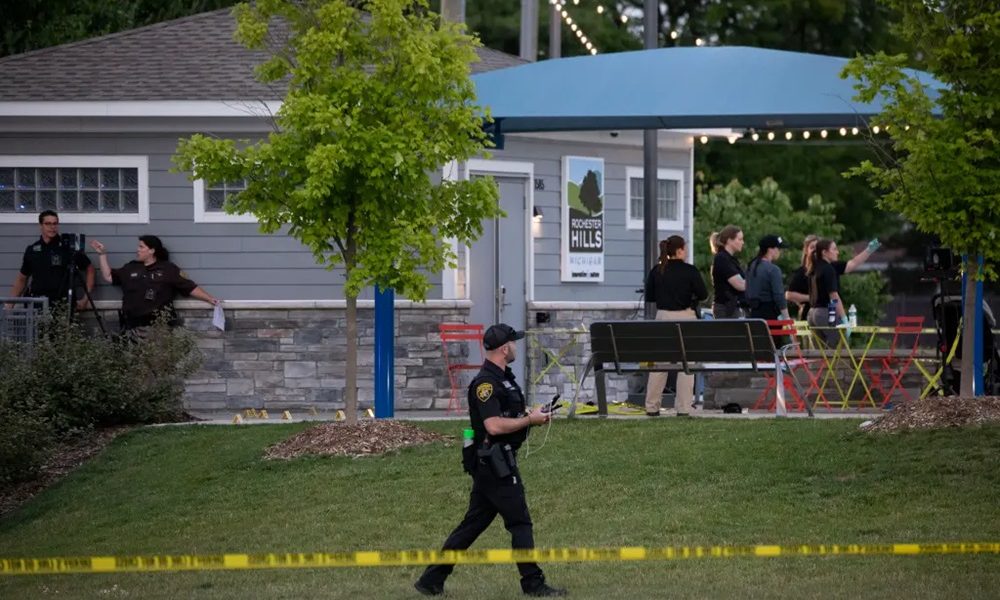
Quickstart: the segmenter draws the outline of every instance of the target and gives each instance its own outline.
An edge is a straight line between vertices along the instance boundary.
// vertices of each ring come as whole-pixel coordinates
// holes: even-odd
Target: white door
[[[500,205],[507,217],[484,222],[483,236],[470,248],[469,277],[469,296],[473,304],[471,315],[472,323],[481,323],[486,327],[496,323],[505,323],[518,330],[526,328],[526,300],[527,296],[526,249],[527,238],[526,223],[528,177],[494,176],[500,192]],[[518,342],[518,359],[510,366],[523,390],[528,390],[524,378],[524,362],[527,351],[526,342]]]

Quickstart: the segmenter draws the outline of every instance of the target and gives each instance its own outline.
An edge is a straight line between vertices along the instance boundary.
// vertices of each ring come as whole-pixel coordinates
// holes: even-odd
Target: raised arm
[[[91,240],[90,245],[98,255],[102,277],[106,283],[113,283],[112,271],[108,261],[106,248],[103,243],[97,240]],[[88,284],[91,289],[92,287],[92,279]]]

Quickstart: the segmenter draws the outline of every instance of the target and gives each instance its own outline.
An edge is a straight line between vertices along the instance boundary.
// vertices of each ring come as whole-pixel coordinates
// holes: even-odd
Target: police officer
[[[29,297],[48,297],[50,308],[67,301],[70,285],[76,286],[76,282],[70,282],[70,264],[74,263],[79,273],[83,274],[85,289],[89,293],[94,287],[94,267],[85,254],[77,251],[62,242],[59,232],[59,217],[55,211],[45,210],[39,214],[38,220],[41,232],[40,239],[26,248],[23,257],[22,263],[11,290],[11,297],[20,297],[26,290]],[[86,309],[87,299],[84,294],[76,300],[75,309],[82,310]]]
[[[136,254],[137,259],[128,263],[119,269],[112,269],[108,263],[106,247],[100,241],[92,240],[91,245],[98,254],[102,275],[106,282],[121,286],[123,294],[122,303],[122,326],[125,331],[140,329],[152,324],[160,311],[167,310],[173,319],[173,301],[177,293],[193,297],[216,306],[222,302],[205,291],[183,273],[178,266],[168,260],[170,254],[158,237],[151,235],[140,236]]]
[[[530,427],[548,422],[550,416],[541,406],[528,414],[523,394],[509,366],[516,358],[516,341],[524,338],[524,334],[505,324],[497,324],[488,328],[482,338],[487,360],[468,388],[469,415],[474,435],[474,444],[463,450],[463,464],[473,479],[468,509],[462,521],[444,542],[443,550],[465,550],[485,531],[498,514],[503,518],[505,528],[511,533],[513,549],[530,549],[534,547],[533,533],[522,480],[516,461],[517,451],[526,438]],[[547,586],[542,569],[535,563],[518,563],[522,590],[528,596],[563,596],[567,591]],[[424,595],[439,595],[443,593],[444,582],[453,570],[454,565],[430,565],[415,583],[415,588]]]

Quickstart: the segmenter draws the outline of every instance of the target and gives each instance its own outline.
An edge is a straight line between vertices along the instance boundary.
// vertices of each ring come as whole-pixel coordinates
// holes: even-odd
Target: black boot
[[[524,595],[535,597],[559,597],[567,595],[567,589],[554,588],[543,582],[539,585],[528,590],[524,590]]]
[[[423,595],[430,596],[442,595],[444,591],[443,585],[439,584],[431,584],[425,583],[419,579],[414,584],[414,588]]]

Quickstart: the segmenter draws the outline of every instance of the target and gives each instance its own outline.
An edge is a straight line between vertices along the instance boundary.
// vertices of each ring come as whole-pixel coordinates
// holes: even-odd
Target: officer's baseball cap
[[[766,235],[759,241],[759,248],[762,250],[766,250],[772,248],[777,248],[781,249],[788,248],[788,244],[781,236],[773,235]]]
[[[494,350],[509,342],[523,339],[526,334],[522,331],[518,331],[506,324],[501,323],[490,326],[486,331],[483,338],[483,345],[486,350]]]

